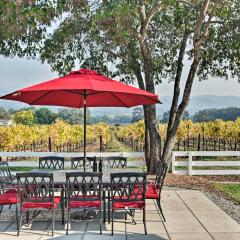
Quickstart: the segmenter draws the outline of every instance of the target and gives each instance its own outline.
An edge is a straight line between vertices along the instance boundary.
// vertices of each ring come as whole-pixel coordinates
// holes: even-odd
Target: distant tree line
[[[2,107],[0,107],[0,119],[9,119],[11,115],[11,114]]]
[[[212,121],[217,119],[221,119],[225,121],[229,120],[234,121],[240,116],[240,108],[234,107],[228,107],[230,108],[216,109],[207,109],[201,110],[193,115],[192,120],[195,122],[201,122]]]
[[[83,113],[82,109],[60,108],[59,108],[57,112],[52,111],[48,108],[42,107],[44,108],[36,108],[32,107],[26,108],[22,108],[17,110],[13,109],[5,110],[2,106],[0,109],[0,119],[13,119],[15,123],[20,123],[25,125],[42,124],[46,125],[54,123],[57,119],[61,119],[70,124],[83,123]],[[87,117],[91,119],[91,114],[89,110],[87,112]]]
[[[213,121],[217,119],[221,119],[225,121],[235,121],[240,115],[240,108],[234,107],[227,107],[229,108],[215,109],[217,108],[208,109],[204,109],[199,111],[192,115],[190,115],[188,111],[184,111],[182,119],[185,120],[191,119],[193,122],[204,122]],[[169,118],[169,111],[165,112],[164,111],[162,118],[160,118],[160,122],[165,123],[167,123]]]
[[[25,125],[40,124],[50,124],[54,123],[57,119],[61,119],[70,124],[74,124],[83,123],[83,109],[65,108],[60,108],[55,112],[46,107],[38,108],[33,107],[17,109],[11,109],[7,110],[0,106],[0,119],[13,119],[17,123],[21,123]],[[96,116],[92,115],[89,109],[87,109],[87,120],[89,124],[94,124],[100,122],[104,122],[108,124],[123,124],[128,123],[135,122],[143,118],[143,112],[142,107],[138,107],[134,109],[132,114],[113,115],[109,114],[99,115]],[[140,115],[136,114],[140,112]]]
[[[70,124],[79,124],[83,123],[83,109],[63,108],[59,108],[56,112],[52,111],[48,108],[42,107],[44,108],[34,108],[36,107],[22,108],[17,110],[11,109],[7,110],[0,106],[0,119],[13,119],[15,123],[20,123],[26,125],[40,124],[46,125],[54,123],[57,119],[61,119]],[[133,121],[133,117],[131,114],[125,115],[111,115],[107,114],[95,116],[92,115],[89,109],[87,109],[87,120],[88,124],[94,124],[100,122],[104,122],[108,124],[115,124],[130,123]],[[135,121],[140,118],[136,117]]]
[[[21,123],[26,125],[39,124],[50,124],[54,123],[57,119],[61,119],[70,124],[74,124],[83,123],[83,113],[82,109],[63,108],[59,108],[56,112],[52,111],[48,108],[33,108],[35,107],[24,108],[17,110],[12,110],[14,109],[7,110],[0,106],[0,119],[8,119],[12,118],[16,123]],[[191,120],[194,122],[204,122],[213,121],[217,119],[221,119],[225,121],[229,120],[234,122],[240,115],[240,108],[234,107],[228,107],[230,108],[216,109],[207,109],[201,110],[192,115],[186,110],[183,114],[183,120]],[[88,108],[87,113],[87,120],[89,124],[94,124],[100,122],[104,122],[108,124],[125,124],[137,122],[144,118],[143,107],[137,107],[132,109],[132,114],[112,115],[108,114],[93,116]],[[165,111],[159,119],[161,123],[168,123],[169,115],[169,111]]]

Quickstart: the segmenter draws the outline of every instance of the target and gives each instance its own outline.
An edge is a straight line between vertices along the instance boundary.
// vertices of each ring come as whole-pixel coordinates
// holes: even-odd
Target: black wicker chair
[[[13,177],[10,171],[9,166],[7,161],[0,161],[0,181],[2,182],[9,183],[11,184],[13,180]]]
[[[147,184],[146,195],[146,199],[152,199],[156,200],[157,204],[157,205],[162,216],[164,221],[166,221],[162,209],[160,201],[161,199],[161,192],[164,180],[166,175],[167,169],[168,167],[166,163],[160,163],[159,166],[158,172],[154,181],[152,182],[148,182]]]
[[[107,164],[110,168],[127,168],[127,158],[125,157],[116,156],[113,156],[109,157],[104,157],[103,160],[103,164]]]
[[[86,168],[93,168],[94,164],[97,162],[97,158],[95,157],[73,157],[75,158],[71,158],[71,169],[79,169],[84,170],[84,165],[85,167]]]
[[[114,211],[125,211],[125,220],[126,222],[128,212],[132,216],[134,222],[134,213],[137,208],[143,211],[143,222],[144,226],[145,234],[147,234],[146,222],[145,205],[146,180],[146,173],[126,172],[128,173],[115,173],[111,174],[111,189],[112,211],[112,236],[114,232]]]
[[[70,172],[66,174],[66,185],[67,207],[68,212],[67,219],[67,227],[66,234],[68,235],[69,224],[70,218],[70,211],[76,209],[86,209],[95,210],[99,211],[99,216],[100,234],[102,234],[102,219],[101,215],[102,207],[102,198],[101,194],[102,190],[102,173],[88,172]]]
[[[0,213],[2,212],[4,204],[5,205],[9,205],[9,209],[11,208],[12,204],[16,204],[17,200],[16,191],[17,193],[17,188],[16,184],[13,184],[13,180],[16,178],[11,174],[8,163],[7,161],[1,161],[0,164],[0,189],[1,187],[0,194],[1,194],[0,197]]]
[[[18,199],[17,189],[13,188],[14,187],[9,187],[9,184],[5,185],[2,181],[1,183],[0,190],[0,214],[2,213],[3,209],[4,206],[8,205],[10,210],[10,207],[15,204],[16,206],[16,215],[17,229],[19,228],[18,219],[18,208],[17,204],[19,203],[19,197]]]
[[[51,156],[46,156],[48,157],[43,157],[39,158],[39,169],[49,169],[60,170],[64,169],[64,159],[63,157]]]
[[[45,210],[52,210],[52,237],[54,234],[55,210],[61,201],[61,197],[54,197],[54,188],[53,173],[28,173],[17,173],[18,192],[20,196],[20,209],[19,220],[18,235],[20,234],[21,224],[22,226],[23,213],[26,213],[26,221],[29,222],[29,211],[33,211],[33,215],[32,220],[37,214],[35,213]]]

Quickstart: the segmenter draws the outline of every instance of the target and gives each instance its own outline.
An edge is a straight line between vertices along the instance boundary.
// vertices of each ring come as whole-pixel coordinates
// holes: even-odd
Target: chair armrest
[[[0,187],[0,191],[4,190],[2,191],[9,190],[13,190],[13,189],[17,190],[17,188],[15,187],[10,187],[12,188],[6,187],[8,188],[3,187],[5,188]]]
[[[0,187],[0,195],[2,194],[6,194],[4,193],[9,190],[14,190],[16,191],[12,193],[16,193],[17,195],[18,190],[17,192],[17,188],[13,187],[9,188],[10,187]]]

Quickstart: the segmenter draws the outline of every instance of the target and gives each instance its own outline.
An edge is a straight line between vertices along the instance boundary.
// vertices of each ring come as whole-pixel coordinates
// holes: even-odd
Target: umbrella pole
[[[84,98],[84,172],[86,169],[85,170],[86,157],[86,100],[87,96],[86,93],[86,89],[84,92],[84,96],[83,94]]]

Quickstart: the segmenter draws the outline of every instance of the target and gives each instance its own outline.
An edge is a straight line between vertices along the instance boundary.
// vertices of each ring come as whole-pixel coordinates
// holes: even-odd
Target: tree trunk
[[[150,151],[151,147],[150,146],[149,129],[150,123],[149,125],[149,120],[146,106],[143,106],[144,112],[144,116],[145,134],[144,150],[145,152],[145,159],[148,170],[150,166]],[[136,60],[134,52],[134,49],[131,48],[133,60],[133,69],[138,82],[139,87],[140,89],[145,90],[145,86],[144,81],[142,74],[141,68],[138,62],[134,61]]]
[[[145,107],[146,109],[146,115],[148,127],[149,134],[150,152],[148,170],[149,173],[154,173],[156,172],[158,163],[160,159],[160,145],[161,145],[160,141],[160,137],[158,129],[158,122],[156,116],[156,109],[155,105],[150,105]]]
[[[156,109],[155,105],[150,105],[148,106],[143,106],[144,110],[144,114],[145,134],[145,159],[148,171],[148,172],[153,173],[155,173],[160,156],[160,138],[158,128],[158,122],[156,116]],[[149,74],[147,78],[145,73],[145,80],[146,84],[144,84],[144,82],[141,71],[141,68],[139,64],[135,62],[134,65],[134,72],[137,78],[138,82],[139,88],[145,90],[152,92],[154,92],[154,84],[152,80],[146,80],[149,79]]]
[[[145,159],[147,167],[149,170],[150,164],[150,142],[149,133],[148,124],[149,126],[148,122],[147,113],[146,106],[143,106],[144,110],[144,116],[145,132],[145,140],[144,138],[145,142],[144,147],[145,155]]]
[[[148,172],[151,173],[155,173],[157,169],[157,166],[160,160],[160,137],[158,129],[159,129],[158,122],[156,115],[156,106],[154,105],[147,105],[149,106],[145,106],[146,111],[147,127],[149,132],[150,152],[150,159],[148,168]],[[141,38],[139,42],[143,58],[143,63],[144,61],[143,67],[145,78],[145,89],[150,92],[155,93],[155,89],[153,77],[152,60],[152,58],[150,50],[148,46],[148,44],[145,38]]]

